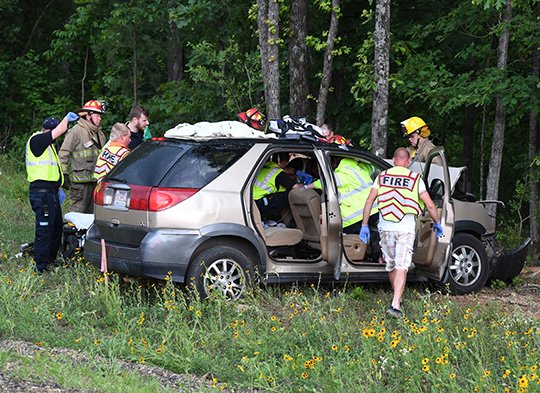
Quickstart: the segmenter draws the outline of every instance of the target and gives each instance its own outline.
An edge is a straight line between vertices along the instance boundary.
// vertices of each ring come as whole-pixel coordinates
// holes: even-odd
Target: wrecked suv
[[[343,234],[337,188],[331,165],[333,156],[346,157],[371,164],[379,171],[389,168],[390,163],[363,150],[332,144],[324,144],[310,138],[273,138],[261,137],[239,138],[206,136],[202,138],[184,137],[155,138],[142,144],[114,168],[97,187],[95,194],[95,222],[88,230],[84,251],[86,259],[99,268],[101,261],[101,240],[105,240],[108,269],[123,275],[162,279],[168,276],[176,283],[192,283],[204,298],[215,291],[229,299],[238,299],[255,283],[330,282],[388,282],[388,276],[383,265],[369,259],[369,251],[356,235]],[[421,172],[439,211],[445,236],[437,240],[427,210],[417,218],[417,240],[409,279],[431,280],[448,285],[453,293],[466,293],[480,290],[489,278],[509,280],[521,272],[529,243],[508,254],[497,256],[489,243],[495,232],[495,223],[479,202],[453,197],[461,171],[449,169],[442,149],[435,149],[426,162],[413,169]],[[322,190],[294,189],[289,194],[290,213],[286,227],[264,225],[253,199],[252,190],[257,174],[272,156],[283,151],[301,159],[304,168],[311,167],[321,180]],[[442,165],[431,164],[435,157],[440,157]]]

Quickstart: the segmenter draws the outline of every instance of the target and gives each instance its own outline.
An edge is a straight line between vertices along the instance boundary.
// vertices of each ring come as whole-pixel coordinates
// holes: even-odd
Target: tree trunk
[[[498,192],[502,162],[502,156],[504,144],[504,138],[506,114],[506,110],[500,97],[496,97],[496,104],[495,122],[494,126],[492,148],[486,187],[486,198],[489,200],[496,200],[498,197]],[[497,67],[502,70],[506,70],[507,62],[509,38],[510,31],[506,26],[499,39],[497,51]],[[506,7],[502,14],[501,23],[505,24],[510,23],[512,16],[512,8],[510,0],[506,0]],[[491,203],[487,208],[489,214],[495,217],[497,205]]]
[[[465,192],[472,192],[471,180],[472,170],[475,162],[474,157],[475,135],[475,118],[476,108],[473,106],[469,106],[465,108],[465,116],[463,128],[463,144],[462,161],[469,170],[469,176],[467,176],[467,183],[465,186]]]
[[[332,0],[332,8],[330,25],[325,48],[322,76],[317,103],[316,124],[321,125],[325,122],[325,114],[328,98],[329,89],[331,81],[332,73],[333,52],[338,29],[338,15],[340,3],[339,0]]]
[[[307,59],[307,46],[305,41],[307,34],[307,0],[292,0],[291,5],[290,30],[289,68],[290,80],[290,114],[293,116],[305,117],[308,113],[308,98]]]
[[[138,105],[138,58],[137,37],[136,30],[134,30],[133,33],[133,106]]]
[[[538,178],[533,175],[530,179],[530,232],[530,236],[533,243],[533,248],[532,252],[537,255],[540,251],[540,238],[539,229],[540,209],[540,190]],[[536,111],[531,109],[529,120],[529,147],[528,151],[529,161],[530,163],[535,158],[539,151],[539,130]],[[540,51],[535,50],[533,64],[533,76],[537,81],[539,77],[540,63]],[[538,170],[534,172],[538,173]]]
[[[178,29],[177,24],[171,21],[169,35],[170,33],[169,40],[168,63],[167,62],[168,77],[169,81],[181,81],[184,76],[184,54],[183,45],[179,42],[178,35]]]
[[[281,117],[280,112],[280,98],[278,46],[279,28],[279,4],[278,0],[257,0],[258,10],[258,14],[257,18],[259,33],[259,42],[261,57],[261,66],[262,70],[268,119],[276,119]]]
[[[376,84],[373,101],[371,140],[372,152],[377,155],[382,157],[386,157],[387,143],[388,111],[388,80],[389,74],[390,34],[390,0],[376,0],[374,44],[374,80]]]

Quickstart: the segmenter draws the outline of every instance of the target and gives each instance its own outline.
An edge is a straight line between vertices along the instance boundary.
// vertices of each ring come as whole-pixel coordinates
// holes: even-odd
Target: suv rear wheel
[[[194,285],[199,295],[203,298],[207,298],[215,292],[228,300],[235,300],[241,298],[252,285],[254,276],[254,268],[249,258],[241,251],[230,247],[222,246],[218,246],[203,251],[196,256],[192,261],[188,270],[188,281]]]
[[[487,254],[481,241],[472,235],[465,233],[459,233],[454,236],[451,259],[448,266],[449,272],[449,282],[451,292],[455,294],[464,294],[478,291],[482,289],[489,275],[489,267]]]

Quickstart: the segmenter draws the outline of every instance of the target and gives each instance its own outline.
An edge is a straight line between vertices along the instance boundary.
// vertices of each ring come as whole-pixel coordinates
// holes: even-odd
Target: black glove
[[[65,173],[63,174],[64,180],[64,181],[62,185],[62,188],[69,190],[69,189],[71,185],[69,174]]]

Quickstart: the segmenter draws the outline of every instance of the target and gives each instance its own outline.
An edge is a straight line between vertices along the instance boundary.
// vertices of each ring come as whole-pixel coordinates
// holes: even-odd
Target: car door
[[[443,148],[438,148],[431,151],[426,163],[416,163],[411,170],[421,172],[427,188],[437,208],[443,229],[443,236],[437,239],[432,228],[433,221],[426,207],[417,219],[417,227],[416,248],[413,255],[413,262],[418,272],[428,277],[438,280],[442,278],[450,252],[455,220],[453,206],[451,200],[451,185],[450,176]],[[433,159],[440,157],[441,165],[435,164]]]
[[[330,158],[326,151],[315,147],[314,152],[320,165],[321,177],[322,182],[324,179],[323,198],[321,205],[321,247],[322,259],[334,267],[334,279],[339,280],[341,269],[342,246],[341,243],[342,222],[336,184],[334,178]]]

